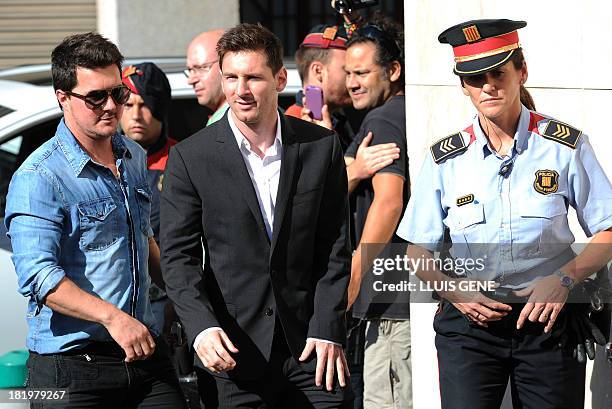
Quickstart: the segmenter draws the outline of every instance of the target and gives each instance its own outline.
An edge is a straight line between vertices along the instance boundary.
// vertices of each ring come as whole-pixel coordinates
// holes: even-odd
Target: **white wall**
[[[437,36],[446,28],[467,20],[483,18],[505,18],[528,21],[527,27],[518,31],[529,69],[529,78],[526,85],[534,98],[538,110],[581,129],[589,138],[608,176],[612,179],[612,162],[607,158],[612,150],[608,118],[612,97],[612,76],[609,72],[612,62],[612,50],[607,43],[612,36],[612,12],[608,1],[602,0],[521,0],[505,1],[483,0],[405,0],[405,15],[408,146],[411,176],[416,179],[426,151],[431,143],[449,134],[465,128],[475,112],[469,100],[462,94],[457,77],[452,73],[453,57],[451,46],[438,43]],[[439,396],[436,359],[433,338],[432,322],[435,306],[426,304],[412,304],[414,409],[439,407]],[[572,226],[578,241],[584,240],[584,235],[574,219]],[[593,401],[602,395],[602,389],[611,387],[595,386]],[[588,378],[586,408],[591,408],[590,382]],[[612,379],[612,374],[608,366],[607,377]]]
[[[229,28],[239,23],[239,0],[216,1],[200,0],[131,0],[127,1],[113,0],[97,0],[98,18],[98,31],[116,43],[126,57],[183,57],[187,46],[191,39],[200,32],[220,28]]]

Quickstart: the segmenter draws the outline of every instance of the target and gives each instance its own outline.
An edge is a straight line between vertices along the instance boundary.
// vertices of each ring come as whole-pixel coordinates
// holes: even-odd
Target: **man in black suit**
[[[168,293],[176,308],[198,357],[196,365],[216,375],[219,401],[232,407],[252,407],[341,408],[352,403],[343,349],[350,260],[348,225],[347,179],[339,140],[330,130],[278,113],[278,94],[286,85],[287,75],[282,63],[282,49],[279,39],[260,25],[242,24],[224,33],[217,46],[225,96],[231,108],[224,118],[175,146],[171,152],[166,171],[161,208],[162,267]]]

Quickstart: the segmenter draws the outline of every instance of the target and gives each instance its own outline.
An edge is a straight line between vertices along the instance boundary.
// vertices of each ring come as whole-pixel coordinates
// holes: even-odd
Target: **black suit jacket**
[[[345,344],[345,315],[350,267],[349,220],[346,173],[341,147],[336,136],[327,129],[281,114],[283,155],[275,211],[272,241],[268,238],[254,188],[226,115],[224,118],[173,147],[166,168],[161,205],[161,232],[162,270],[168,293],[185,328],[190,346],[202,330],[215,326],[223,328],[239,351],[235,357],[237,365],[228,375],[234,378],[258,378],[270,356],[274,331],[283,331],[292,356],[298,358],[309,336]],[[274,328],[277,318],[283,328]],[[202,366],[198,358],[195,364]]]

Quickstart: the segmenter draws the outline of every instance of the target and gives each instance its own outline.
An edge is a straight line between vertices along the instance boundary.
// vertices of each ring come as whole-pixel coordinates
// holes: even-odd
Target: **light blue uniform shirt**
[[[28,327],[27,348],[38,353],[56,353],[84,346],[92,341],[113,341],[108,331],[100,324],[67,316],[52,310],[43,303],[46,296],[66,276],[83,290],[109,302],[142,322],[157,335],[148,295],[150,283],[148,272],[148,238],[153,234],[150,223],[151,194],[147,183],[146,154],[136,143],[118,134],[112,136],[112,143],[121,179],[117,179],[108,168],[94,162],[80,146],[62,119],[57,129],[56,135],[31,154],[13,176],[8,192],[5,222],[12,245],[13,255],[20,293],[28,298]]]
[[[569,246],[575,241],[568,225],[567,210],[569,204],[575,209],[581,226],[589,237],[612,226],[612,186],[597,160],[586,135],[581,134],[574,148],[542,136],[551,119],[530,111],[523,106],[514,140],[514,144],[507,157],[500,157],[490,148],[476,116],[472,125],[462,132],[468,149],[436,164],[429,153],[413,188],[413,193],[397,233],[400,237],[433,251],[438,251],[443,247],[444,228],[448,228],[453,246],[450,254],[455,258],[485,258],[486,268],[467,271],[465,276],[486,280],[495,280],[510,288],[524,288],[539,277],[553,273],[574,256]],[[558,133],[553,122],[553,130],[563,137],[568,132],[566,127]],[[500,174],[505,165],[507,170],[504,175]]]

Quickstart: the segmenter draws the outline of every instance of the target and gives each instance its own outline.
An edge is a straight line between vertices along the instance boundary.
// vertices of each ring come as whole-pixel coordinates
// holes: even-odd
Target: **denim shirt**
[[[109,332],[100,324],[68,316],[55,311],[43,304],[47,295],[65,277],[71,280],[81,289],[110,303],[144,323],[154,335],[158,334],[148,297],[150,282],[148,271],[148,237],[153,236],[150,224],[151,194],[147,183],[146,154],[136,143],[118,134],[112,135],[112,145],[120,178],[116,178],[110,170],[97,163],[85,152],[62,120],[54,136],[30,155],[13,176],[7,198],[5,222],[13,249],[13,260],[18,278],[19,292],[29,299],[27,316],[28,328],[27,348],[38,353],[57,353],[84,346],[93,341],[112,341]]]

